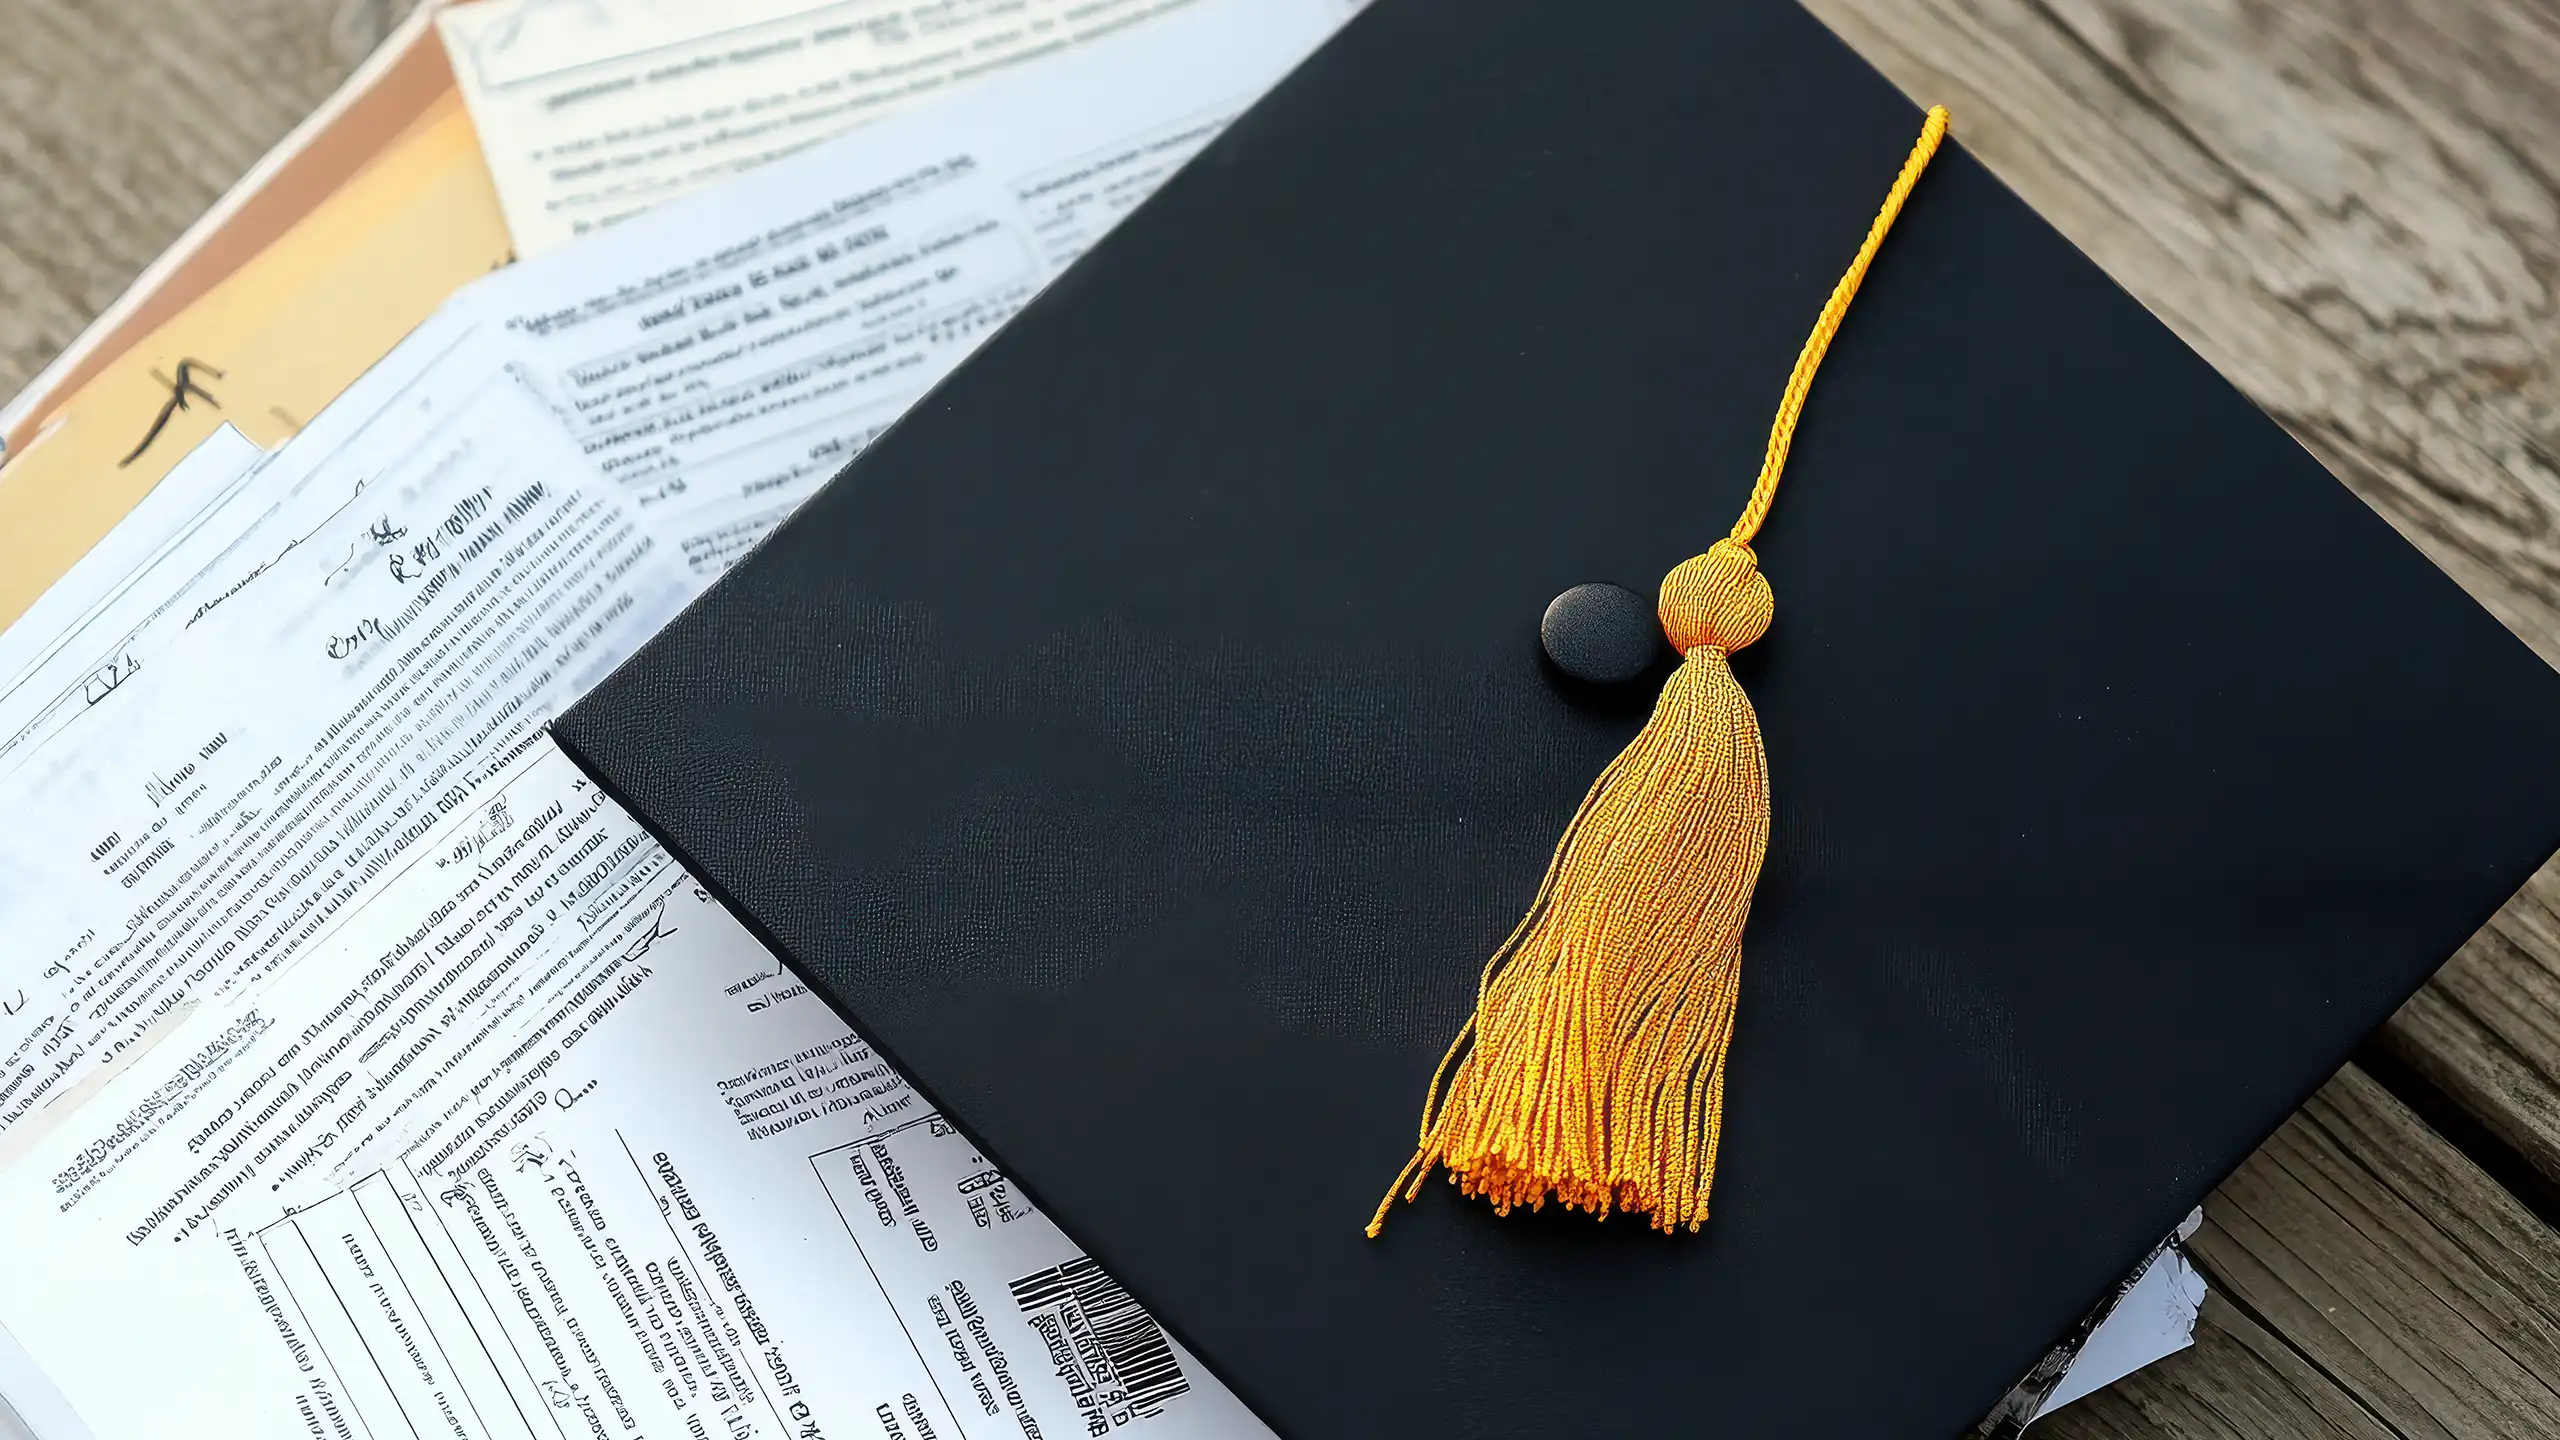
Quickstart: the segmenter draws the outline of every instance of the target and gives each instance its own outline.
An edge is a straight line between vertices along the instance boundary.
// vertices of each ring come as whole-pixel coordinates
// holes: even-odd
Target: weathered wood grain
[[[12,395],[209,205],[332,89],[408,8],[397,0],[223,0],[197,5],[138,3],[134,0],[0,0],[0,400]]]
[[[2351,1067],[2322,1092],[2220,1188],[2195,1252],[2236,1299],[2404,1435],[2458,1437],[2560,1435],[2560,1237],[2373,1082]]]

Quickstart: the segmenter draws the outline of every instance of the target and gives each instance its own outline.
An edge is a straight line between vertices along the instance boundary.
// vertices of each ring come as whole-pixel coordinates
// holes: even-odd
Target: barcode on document
[[[1009,1288],[1024,1315],[1058,1309],[1070,1329],[1090,1337],[1091,1347],[1079,1345],[1078,1350],[1096,1350],[1111,1374],[1093,1377],[1099,1383],[1115,1383],[1125,1392],[1127,1408],[1137,1416],[1153,1416],[1168,1402],[1191,1389],[1161,1326],[1111,1277],[1088,1257],[1081,1257],[1012,1281]]]

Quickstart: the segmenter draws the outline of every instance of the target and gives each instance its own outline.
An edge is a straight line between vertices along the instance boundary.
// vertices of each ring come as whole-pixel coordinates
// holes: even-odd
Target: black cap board
[[[1278,88],[557,727],[559,737],[1281,1434],[1947,1436],[1970,1424],[2560,844],[2560,680],[1960,148],[1965,119],[1902,215],[1819,376],[1759,555],[1777,621],[1734,665],[1765,732],[1775,826],[1748,928],[1712,1218],[1697,1236],[1552,1211],[1502,1218],[1437,1181],[1371,1242],[1361,1228],[1413,1145],[1423,1088],[1587,786],[1641,725],[1664,666],[1620,687],[1571,680],[1541,654],[1541,616],[1577,583],[1653,588],[1728,526],[1750,486],[1788,365],[1917,132],[1921,113],[1787,0],[1673,6],[1644,0],[1381,0]]]

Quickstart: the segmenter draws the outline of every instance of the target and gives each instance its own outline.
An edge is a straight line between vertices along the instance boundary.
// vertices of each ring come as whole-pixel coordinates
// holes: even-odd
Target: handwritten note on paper
[[[556,749],[543,741],[436,829],[343,925],[271,982],[199,1008],[0,1175],[0,1316],[97,1440],[321,1434],[512,1440],[597,1435],[983,1440],[1124,1434],[1134,1440],[1267,1440],[1268,1432],[1131,1298]],[[130,1384],[135,1355],[149,1356],[153,1384]]]
[[[101,591],[99,601],[73,613],[48,594],[0,639],[0,662],[23,653],[34,658],[0,669],[0,776],[7,776],[52,737],[71,727],[171,647],[233,605],[299,545],[353,503],[361,489],[435,445],[432,434],[455,416],[457,401],[502,368],[501,335],[460,306],[429,319],[280,451],[261,461],[255,473],[172,523],[166,538],[136,557],[126,537],[141,523],[158,523],[162,493],[199,463],[193,454],[55,588],[78,583]]]
[[[737,0],[714,6],[690,0],[589,0],[575,5],[529,0],[484,0],[446,11],[439,21],[519,252],[527,256],[910,105],[1189,9],[1201,0]],[[1337,19],[1347,16],[1356,0],[1327,0]]]
[[[438,419],[413,443],[332,452],[309,487],[323,513],[269,515],[184,593],[194,598],[131,678],[46,733],[0,783],[0,935],[0,1132],[125,1052],[182,1002],[277,970],[364,898],[438,819],[464,803],[556,713],[657,628],[689,592],[682,571],[508,375],[453,365],[441,397],[385,396],[396,419],[435,397]]]

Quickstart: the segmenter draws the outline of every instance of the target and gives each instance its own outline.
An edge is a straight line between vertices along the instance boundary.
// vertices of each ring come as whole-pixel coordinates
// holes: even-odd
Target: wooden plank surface
[[[2555,0],[1809,0],[1812,8],[1914,96],[1952,104],[1963,141],[2546,657],[2560,660],[2560,186],[2560,10]],[[2032,1432],[2061,1438],[2560,1435],[2560,1258],[2551,1228],[2366,1073],[2350,1067],[2219,1190],[2195,1249],[2215,1288],[2194,1349],[2064,1411]],[[12,391],[343,75],[403,9],[399,0],[212,0],[185,8],[123,0],[0,0],[0,395]],[[2501,913],[2386,1030],[2377,1052],[2503,1174],[2560,1182],[2560,869]]]

